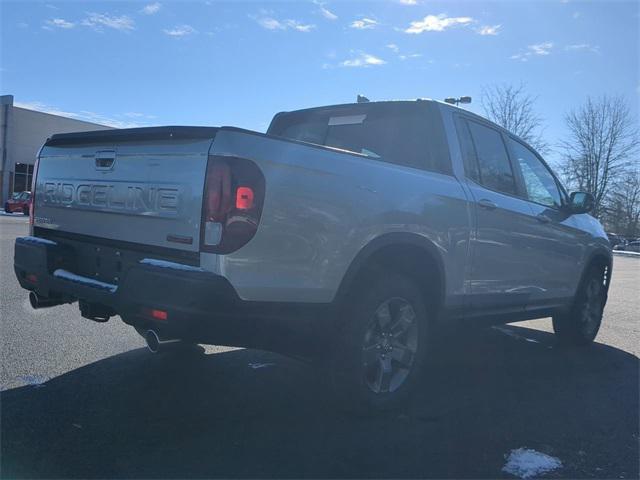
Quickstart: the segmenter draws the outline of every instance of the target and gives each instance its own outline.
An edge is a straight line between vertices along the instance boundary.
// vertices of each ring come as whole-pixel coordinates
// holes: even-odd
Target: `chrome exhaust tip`
[[[40,296],[34,290],[29,293],[29,300],[30,304],[33,309],[39,309],[44,308],[51,307],[64,304],[65,302],[58,299],[53,299]]]
[[[157,353],[168,346],[172,344],[180,342],[180,339],[176,339],[162,340],[159,336],[156,331],[151,329],[146,331],[144,338],[145,338],[146,344],[149,351],[153,353]]]
[[[33,291],[31,291],[28,296],[30,304],[33,309],[38,309],[38,298],[37,294]]]

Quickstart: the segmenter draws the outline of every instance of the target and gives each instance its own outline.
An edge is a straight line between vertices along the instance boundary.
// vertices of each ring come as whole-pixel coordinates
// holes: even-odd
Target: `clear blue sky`
[[[61,111],[74,116],[118,126],[175,124],[196,125],[233,125],[264,131],[275,111],[353,101],[359,92],[374,100],[471,95],[477,100],[469,108],[478,112],[481,85],[526,82],[531,93],[539,96],[538,111],[547,123],[547,136],[553,144],[563,133],[563,112],[580,104],[587,95],[622,94],[627,98],[636,119],[640,97],[639,48],[640,2],[552,0],[545,1],[435,2],[416,0],[382,0],[373,2],[311,1],[267,2],[243,1],[51,2],[1,1],[1,93],[14,95],[17,104],[47,111]]]

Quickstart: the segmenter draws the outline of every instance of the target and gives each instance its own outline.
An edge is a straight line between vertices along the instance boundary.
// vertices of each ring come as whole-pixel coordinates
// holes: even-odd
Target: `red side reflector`
[[[248,210],[253,207],[254,199],[254,194],[253,190],[249,187],[238,187],[236,194],[236,209],[241,210]]]
[[[159,310],[155,309],[151,309],[150,311],[151,315],[154,319],[159,320],[166,321],[168,317],[168,315],[166,311]]]
[[[32,283],[36,284],[38,281],[38,279],[36,275],[34,274],[27,274],[26,276],[26,280]]]

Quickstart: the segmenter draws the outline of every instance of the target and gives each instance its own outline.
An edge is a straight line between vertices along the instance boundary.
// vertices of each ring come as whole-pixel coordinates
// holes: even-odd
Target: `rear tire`
[[[5,203],[4,208],[5,213],[11,213],[11,211],[9,207],[8,203]]]
[[[351,298],[350,305],[343,310],[343,326],[340,331],[328,364],[331,387],[336,398],[341,406],[355,412],[382,411],[399,407],[415,388],[424,371],[429,335],[427,305],[422,293],[410,278],[397,274],[374,277],[366,286],[361,286]]]
[[[560,342],[567,345],[582,346],[591,344],[597,335],[601,325],[606,296],[606,289],[602,267],[591,267],[587,273],[574,300],[574,304],[568,312],[553,317],[553,329]]]

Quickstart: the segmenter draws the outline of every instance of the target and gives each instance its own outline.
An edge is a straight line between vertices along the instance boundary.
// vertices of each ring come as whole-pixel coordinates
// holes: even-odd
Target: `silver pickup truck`
[[[266,134],[229,127],[158,127],[53,135],[41,149],[36,167],[30,236],[16,239],[15,273],[35,309],[78,301],[82,316],[101,322],[117,315],[140,332],[153,352],[169,342],[204,343],[261,348],[321,360],[337,393],[350,401],[373,408],[388,408],[404,400],[424,371],[432,341],[440,325],[453,322],[502,323],[551,316],[557,337],[564,342],[582,346],[593,341],[600,326],[611,275],[612,258],[609,243],[600,223],[588,214],[594,198],[584,191],[567,194],[549,167],[531,147],[511,133],[467,111],[431,99],[337,105],[276,114]]]

